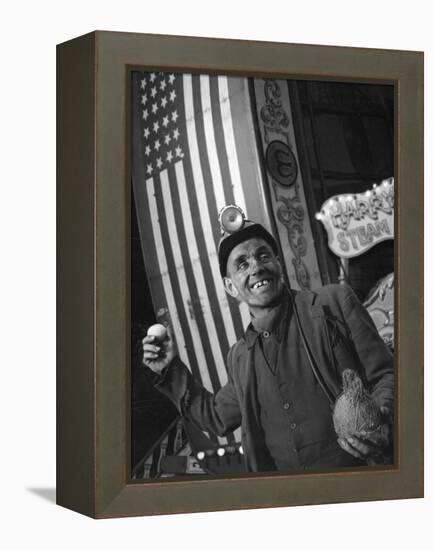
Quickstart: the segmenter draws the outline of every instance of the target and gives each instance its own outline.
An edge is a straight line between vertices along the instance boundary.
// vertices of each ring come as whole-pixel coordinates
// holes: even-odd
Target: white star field
[[[147,177],[151,177],[155,173],[167,168],[184,157],[184,153],[179,143],[180,131],[178,122],[179,116],[178,107],[176,100],[178,96],[176,86],[178,77],[174,74],[151,72],[153,73],[144,73],[140,83],[145,163]]]

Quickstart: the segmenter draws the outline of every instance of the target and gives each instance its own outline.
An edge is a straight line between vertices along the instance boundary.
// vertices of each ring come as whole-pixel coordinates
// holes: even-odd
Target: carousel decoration
[[[329,249],[339,258],[340,264],[339,282],[346,282],[350,258],[361,255],[377,244],[385,240],[394,238],[394,177],[382,181],[363,193],[355,194],[345,194],[334,196],[325,201],[315,218],[322,223],[327,233]],[[378,282],[368,295],[364,304],[375,324],[379,333],[387,345],[393,350],[394,346],[394,276],[393,271]]]
[[[375,245],[385,240],[394,238],[394,181],[392,177],[383,181],[378,185],[374,184],[372,189],[360,194],[345,194],[332,197],[323,204],[320,212],[315,215],[316,219],[322,222],[327,232],[329,248],[340,258],[346,259],[361,255]]]

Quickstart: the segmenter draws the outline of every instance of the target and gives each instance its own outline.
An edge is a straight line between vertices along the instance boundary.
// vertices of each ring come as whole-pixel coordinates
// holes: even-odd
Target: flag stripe
[[[196,346],[200,351],[198,355],[199,368],[204,387],[214,393],[227,382],[227,373],[208,298],[206,285],[201,262],[195,238],[191,212],[184,171],[184,163],[180,161],[169,169],[169,173],[175,172],[175,177],[171,176],[170,181],[176,181],[177,185],[170,187],[170,182],[166,171],[161,172],[161,180],[166,216],[169,222],[169,232],[170,238],[176,246],[177,254],[174,259],[177,266],[182,265],[182,270],[177,269],[179,277],[184,274],[183,267],[192,264],[192,276],[189,280],[190,284],[195,280],[197,291],[198,299],[191,301],[198,306],[192,306],[199,324],[204,324],[205,328],[199,331],[193,338]],[[173,206],[178,206],[177,210],[184,214],[175,218]],[[225,444],[228,439],[217,437],[218,443]],[[202,347],[202,343],[209,350],[206,358]],[[186,279],[183,279],[181,286],[185,288],[188,284]]]
[[[161,174],[161,187],[163,196],[165,212],[173,255],[184,304],[184,306],[187,310],[191,302],[189,288],[185,272],[186,259],[183,255],[180,244],[178,236],[178,231],[174,213],[169,181],[167,176],[167,172],[165,169]],[[199,368],[201,375],[202,382],[208,391],[213,391],[215,384],[212,384],[209,372],[207,368],[207,362],[202,344],[203,334],[201,336],[194,316],[190,316],[188,321],[195,345]]]
[[[191,203],[198,206],[197,214],[192,219],[196,221],[197,240],[203,239],[205,245],[203,265],[207,265],[207,261],[211,263],[210,276],[220,300],[216,305],[225,321],[227,331],[227,342],[220,342],[228,349],[229,342],[234,342],[236,338],[234,331],[231,316],[226,316],[227,302],[219,275],[217,256],[207,204],[200,158],[195,125],[192,80],[191,75],[183,75],[185,113],[187,124],[187,135],[195,193],[190,194]],[[211,342],[216,344],[215,357],[222,357],[216,363],[220,379],[224,384],[227,380],[225,361],[221,353],[221,348],[218,344],[219,338],[213,321],[209,327],[211,331]],[[198,262],[198,272],[202,273],[200,260]],[[208,296],[206,295],[205,306],[209,306]],[[186,168],[189,163],[185,162]],[[222,336],[225,332],[223,329]]]
[[[234,189],[235,199],[240,206],[244,202],[244,211],[248,219],[260,220],[259,212],[263,207],[264,201],[251,190],[256,188],[262,194],[262,188],[257,155],[251,140],[245,138],[248,136],[254,136],[253,129],[253,120],[249,127],[250,98],[248,94],[247,81],[243,79],[231,77],[219,77],[220,101],[225,105],[227,122],[225,130],[225,138],[233,150],[233,157],[231,165],[231,173],[237,176],[232,178]],[[239,305],[243,328],[246,329],[250,322],[251,316],[246,304],[240,303]],[[242,164],[243,170],[239,170]]]
[[[178,314],[184,336],[186,348],[192,372],[199,379],[201,379],[199,366],[194,343],[194,337],[195,333],[191,331],[189,322],[190,316],[189,308],[185,306],[185,302],[181,290],[180,281],[176,269],[176,265],[170,243],[169,232],[165,218],[165,212],[161,193],[159,177],[156,175],[155,188],[153,179],[148,182],[153,185],[149,192],[152,202],[150,200],[150,213],[155,231],[161,234],[158,241],[156,242],[158,253],[162,263],[161,276],[163,280],[167,280],[173,290],[173,294],[175,301],[171,300],[171,307],[168,306],[172,318],[174,310]],[[187,301],[191,295],[188,294]],[[183,361],[185,358],[180,355]],[[175,335],[178,338],[177,332]]]
[[[218,213],[226,203],[223,183],[214,129],[215,110],[220,111],[218,104],[212,108],[210,82],[210,77],[201,74],[200,79],[200,91],[201,107],[203,114],[203,125],[198,119],[198,125],[197,123],[199,143],[206,144],[206,151],[207,155],[200,155],[209,159],[210,170],[212,175],[209,181],[209,186],[215,198],[216,207],[216,211],[211,213],[212,219],[217,220]],[[223,288],[222,282],[219,275],[216,284],[216,288],[221,290],[224,296],[220,298],[221,301],[225,300],[225,307],[228,308],[227,315],[231,314],[234,331],[234,335],[228,334],[229,345],[232,345],[237,339],[236,334],[240,337],[243,333],[243,327],[239,308],[236,302],[227,296]],[[215,223],[217,238],[215,241],[217,246],[220,237],[220,231],[217,223]],[[219,266],[214,265],[215,274],[219,274]]]
[[[202,228],[207,227],[205,233],[209,236],[212,231],[213,226],[211,219],[217,220],[217,211],[210,208],[206,208],[206,204],[211,204],[207,196],[215,197],[214,193],[216,189],[220,188],[220,195],[223,195],[222,191],[221,178],[216,175],[218,181],[211,180],[209,168],[210,164],[208,160],[210,156],[214,156],[214,165],[217,156],[215,151],[208,147],[208,141],[204,134],[213,134],[212,129],[212,116],[209,111],[209,117],[205,122],[201,116],[196,117],[196,124],[198,151],[198,155],[201,160],[202,167],[204,167],[209,176],[208,181],[208,186],[204,184],[202,189],[199,185],[196,186],[198,202],[201,206],[200,213]],[[216,310],[220,309],[228,342],[227,349],[237,341],[234,325],[234,321],[228,301],[228,297],[224,289],[220,275],[219,268],[216,241],[211,239],[206,239],[207,254],[210,264],[210,274],[214,282],[214,286],[216,293]],[[193,86],[194,110],[200,113],[204,112],[207,108],[202,104],[201,91],[201,84],[198,77],[193,77]],[[214,222],[214,227],[218,228],[218,224]]]
[[[189,366],[189,361],[186,352],[186,346],[177,306],[176,305],[169,275],[168,265],[166,260],[167,256],[161,234],[159,222],[157,216],[157,211],[155,199],[154,183],[152,178],[147,180],[146,185],[148,196],[149,211],[151,219],[153,234],[153,239],[155,244],[160,272],[171,320],[176,336],[180,357],[185,364]]]
[[[202,106],[204,133],[209,162],[212,181],[212,188],[214,193],[216,208],[216,219],[219,212],[226,204],[221,171],[218,156],[214,131],[213,114],[211,103],[210,78],[205,75],[200,75],[200,87]],[[217,245],[220,238],[220,232],[217,224],[213,224],[215,225],[217,237],[215,241]],[[201,128],[202,124],[197,127]]]
[[[239,307],[242,320],[242,323],[245,331],[246,327],[247,328],[251,321],[251,316],[248,307],[245,303],[240,303]]]
[[[170,249],[165,251],[163,243],[168,243],[167,231],[162,234],[158,218],[158,213],[153,181],[151,178],[146,186],[145,165],[142,146],[142,119],[139,101],[135,100],[132,105],[133,113],[133,137],[134,159],[132,167],[132,180],[144,261],[153,300],[155,311],[161,307],[168,308],[173,325],[181,359],[192,371],[194,378],[201,379],[195,355],[195,348],[188,327],[187,319],[182,304],[179,300],[180,294],[177,278],[168,272],[168,264],[173,265]],[[139,83],[140,73],[135,73],[133,80],[133,90],[136,99],[140,99],[140,88]]]
[[[182,182],[178,182],[175,169],[172,165],[168,170],[171,187],[170,188],[175,216],[176,229],[188,286],[189,290],[189,294],[187,304],[189,317],[196,321],[198,330],[197,341],[203,348],[204,355],[201,365],[198,357],[199,368],[207,369],[211,383],[211,387],[210,391],[216,392],[220,387],[220,382],[218,377],[206,322],[204,315],[202,299],[197,283],[195,275],[196,265],[192,260],[190,256],[190,248],[193,237],[186,231],[185,224],[185,219],[190,213],[183,210],[182,194],[184,199],[188,199],[186,191],[181,189]],[[196,339],[193,337],[193,345],[196,346]],[[167,239],[172,238],[169,233]],[[178,214],[182,211],[182,215]]]
[[[151,177],[147,182],[146,188],[148,192],[149,212],[151,223],[151,230],[154,237],[154,243],[158,252],[157,256],[159,269],[161,276],[157,278],[154,277],[154,283],[163,282],[166,298],[158,303],[167,304],[174,327],[176,337],[179,350],[180,357],[187,367],[191,368],[192,372],[196,379],[202,380],[202,376],[198,364],[195,353],[196,349],[196,345],[200,340],[198,330],[193,331],[193,339],[189,329],[189,322],[190,318],[189,314],[184,311],[184,306],[182,302],[182,294],[180,290],[180,285],[177,277],[173,276],[173,272],[169,273],[168,264],[175,265],[172,253],[168,245],[169,241],[167,227],[165,227],[164,218],[165,214],[160,216],[161,224],[158,217],[158,208],[156,199],[153,179]],[[211,383],[205,380],[209,377],[207,372],[203,386],[210,391],[215,391]],[[214,441],[218,441],[217,437],[212,434],[205,433]],[[200,364],[206,368],[207,361],[203,359]],[[175,321],[179,317],[181,323],[177,325]],[[146,247],[147,255],[152,247]],[[152,284],[152,288],[155,293],[155,284]],[[185,336],[186,344],[183,342]],[[177,306],[175,302],[180,302]],[[173,296],[177,297],[176,301]],[[167,243],[165,247],[163,243]],[[215,384],[219,383],[215,380]]]
[[[258,193],[251,191],[262,187],[250,110],[250,100],[245,79],[212,76],[140,72],[135,79],[135,115],[140,121],[132,123],[135,140],[139,126],[138,142],[132,145],[138,149],[133,165],[140,164],[138,175],[152,180],[153,189],[148,189],[140,209],[140,228],[146,267],[156,308],[168,306],[182,333],[185,357],[195,377],[208,379],[203,385],[215,393],[227,381],[226,354],[232,344],[241,336],[250,320],[249,310],[227,296],[220,277],[217,248],[220,236],[217,220],[220,207],[230,203],[240,205],[248,217],[254,216],[263,209],[263,204],[257,204]],[[160,231],[160,242],[148,243],[156,231]],[[161,264],[157,256],[165,255],[166,265]],[[147,219],[153,208],[154,220]],[[259,202],[263,202],[263,192],[259,193]],[[144,183],[134,186],[144,190]],[[233,441],[235,436],[229,435],[228,440]],[[239,441],[239,429],[235,435]]]
[[[262,183],[262,175],[260,169],[260,163],[255,138],[254,127],[252,115],[252,109],[250,105],[250,96],[248,92],[248,84],[245,79],[235,78],[228,78],[228,87],[230,102],[230,107],[235,146],[238,160],[238,165],[244,168],[240,171],[243,193],[245,198],[247,211],[249,214],[250,219],[259,220],[266,204]],[[246,136],[251,136],[253,139],[246,139]]]
[[[211,102],[214,126],[214,136],[221,174],[222,176],[225,204],[235,204],[235,200],[232,181],[229,166],[222,120],[222,114],[220,106],[220,101],[218,77],[209,77],[210,87],[210,98]],[[236,333],[241,336],[251,319],[245,315],[245,309],[238,303],[230,298],[229,303],[236,329]]]
[[[208,235],[214,230],[210,221],[208,198],[206,191],[205,177],[209,172],[206,151],[203,147],[203,140],[201,141],[200,127],[201,115],[198,111],[201,107],[200,103],[193,102],[195,115],[191,122],[192,128],[196,129],[192,136],[197,136],[197,142],[198,153],[194,159],[184,159],[185,176],[188,183],[187,189],[192,216],[192,220],[203,273],[207,284],[208,299],[219,339],[221,350],[227,350],[235,341],[235,334],[232,328],[232,334],[226,329],[225,324],[232,326],[232,320],[230,316],[225,315],[224,303],[227,307],[226,295],[216,268],[217,264],[216,251],[213,237]],[[220,368],[223,372],[224,379],[226,380],[226,366],[223,362]],[[208,232],[204,231],[204,216],[208,221]],[[198,172],[202,179],[197,179]],[[193,169],[194,163],[198,165]],[[186,147],[190,147],[187,141]]]
[[[186,270],[186,262],[182,255],[174,213],[169,189],[167,183],[167,170],[163,170],[160,175],[160,181],[162,201],[159,211],[160,220],[167,225],[167,242],[170,246],[173,257],[173,264],[176,270],[176,276],[178,280],[182,302],[187,316],[188,327],[192,336],[193,341],[202,383],[208,391],[213,391],[213,385],[210,378],[210,374],[206,367],[207,363],[200,336],[200,332],[197,321],[197,316],[190,313],[192,301],[191,298],[194,292],[187,281]]]
[[[179,194],[181,202],[181,208],[184,213],[181,219],[184,224],[185,233],[188,237],[188,250],[191,262],[194,267],[193,273],[196,283],[202,307],[203,315],[205,323],[218,376],[221,385],[225,384],[227,380],[227,375],[224,360],[222,354],[221,347],[210,305],[202,266],[195,238],[189,201],[186,186],[183,162],[178,162],[175,167],[179,189]]]
[[[154,305],[155,312],[155,304],[167,304],[164,287],[158,266],[159,264],[154,244],[145,245],[146,241],[144,235],[153,235],[151,219],[149,215],[148,202],[146,191],[146,187],[142,182],[141,186],[139,183],[145,180],[136,175],[137,171],[133,168],[133,178],[138,184],[134,186],[133,191],[139,231],[142,253],[145,265],[152,264],[155,268],[147,270],[148,286],[151,291],[152,297],[147,296],[145,286],[142,292],[145,292],[145,299],[151,301]]]
[[[228,350],[237,340],[232,317],[228,302],[228,297],[225,291],[219,274],[216,243],[215,238],[218,231],[218,224],[212,224],[211,219],[217,220],[217,213],[214,198],[213,188],[205,142],[204,126],[200,94],[199,78],[194,76],[192,80],[193,88],[193,101],[195,112],[195,125],[200,164],[202,169],[203,185],[198,194],[196,190],[201,183],[195,180],[193,196],[190,201],[192,208],[193,222],[200,256],[206,260],[202,262],[205,279],[208,283],[207,287],[210,304],[219,336],[222,350]],[[203,228],[204,224],[208,226],[208,236],[210,230],[213,234],[214,238],[206,238]],[[186,162],[185,167],[187,171],[190,163]],[[226,374],[226,365],[224,369]]]
[[[220,102],[222,117],[222,121],[227,153],[228,157],[228,161],[234,192],[235,203],[243,210],[247,217],[249,217],[249,212],[247,212],[244,194],[242,186],[241,177],[236,148],[231,113],[228,85],[228,78],[223,76],[219,76],[218,79]]]
[[[154,182],[150,178],[148,187],[149,201],[149,216],[146,218],[152,220],[151,231],[157,234],[154,244],[157,249],[158,261],[161,266],[159,276],[154,278],[149,282],[154,293],[158,281],[163,281],[165,285],[167,298],[162,300],[159,298],[158,304],[168,308],[171,319],[179,319],[180,326],[178,328],[185,342],[180,341],[174,324],[175,335],[180,352],[180,357],[191,370],[194,376],[200,379],[200,373],[196,357],[192,336],[189,329],[188,316],[188,311],[185,310],[178,279],[172,268],[169,272],[168,265],[174,265],[172,253],[169,246],[169,240],[167,237],[167,229],[164,223],[164,213],[161,219],[162,223],[159,223],[157,203],[155,196]],[[155,249],[151,244],[146,247],[146,260],[150,259],[149,253]]]
[[[149,174],[149,165],[145,161],[145,156],[150,154],[142,144],[142,140],[145,136],[145,130],[152,128],[150,121],[144,122],[140,105],[141,93],[139,86],[139,78],[150,76],[146,73],[136,73],[133,84],[136,95],[133,104],[133,145],[134,149],[133,178],[134,193],[138,212],[139,226],[144,260],[155,308],[168,307],[172,320],[181,358],[192,371],[196,379],[201,380],[195,353],[195,346],[188,327],[188,317],[185,313],[181,298],[179,284],[176,274],[176,270],[172,269],[168,272],[169,267],[174,265],[173,257],[170,249],[167,228],[164,222],[164,210],[161,217],[162,222],[161,227],[158,220],[158,207],[154,188],[150,189],[149,201],[144,182],[146,178],[145,173]],[[217,437],[211,434],[211,440],[218,442]],[[164,140],[156,134],[155,139],[160,138],[160,145]],[[185,336],[185,344],[179,341]],[[151,222],[154,216],[154,228]],[[161,266],[158,257],[163,261]],[[157,239],[151,238],[155,234]],[[154,250],[157,244],[158,251]],[[202,362],[205,367],[207,362]],[[162,201],[160,195],[160,207]],[[216,378],[216,389],[218,382]]]
[[[247,218],[249,217],[249,211],[247,213],[239,166],[232,121],[230,101],[228,85],[228,78],[223,76],[217,77],[218,83],[219,100],[221,112],[221,117],[223,129],[224,139],[226,146],[226,151],[231,178],[235,203],[243,210]],[[245,305],[240,303],[239,308],[241,316],[243,329],[246,328],[250,321],[250,315]]]
[[[234,204],[235,200],[231,176],[226,148],[225,138],[223,128],[222,115],[220,105],[220,100],[218,82],[218,77],[210,77],[210,90],[214,127],[214,133],[217,151],[222,178],[225,201],[225,205],[230,204]]]
[[[152,225],[149,213],[149,207],[145,184],[144,183],[146,178],[143,157],[140,145],[141,143],[141,133],[140,114],[137,101],[133,101],[133,123],[132,127],[133,133],[133,141],[134,153],[136,160],[132,165],[132,173],[134,200],[136,207],[137,217],[143,257],[148,278],[149,286],[151,290],[153,303],[160,307],[167,304],[162,281],[158,265],[157,253],[155,249],[155,242],[147,237],[152,234]],[[133,89],[136,98],[139,92],[139,85],[138,78],[133,78]]]

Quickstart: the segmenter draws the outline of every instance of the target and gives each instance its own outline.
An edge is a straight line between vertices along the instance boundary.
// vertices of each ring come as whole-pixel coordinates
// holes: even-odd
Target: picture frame
[[[423,497],[423,53],[416,52],[152,35],[97,31],[57,46],[58,153],[57,170],[58,293],[57,364],[57,504],[95,518],[130,516]],[[129,257],[130,153],[128,74],[133,67],[157,70],[296,79],[393,84],[395,92],[395,178],[396,186],[395,247],[396,371],[397,377],[396,460],[393,468],[289,476],[255,474],[245,477],[157,480],[135,483],[129,477],[130,381]]]

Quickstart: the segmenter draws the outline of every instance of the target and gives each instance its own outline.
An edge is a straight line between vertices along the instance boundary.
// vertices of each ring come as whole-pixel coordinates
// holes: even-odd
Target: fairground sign
[[[316,214],[316,219],[322,222],[328,234],[328,244],[331,250],[338,256],[342,258],[349,258],[357,256],[367,251],[376,244],[385,240],[394,238],[394,178],[389,178],[378,185],[374,184],[372,189],[363,193],[350,195],[346,194],[332,197],[323,204],[320,212]]]

